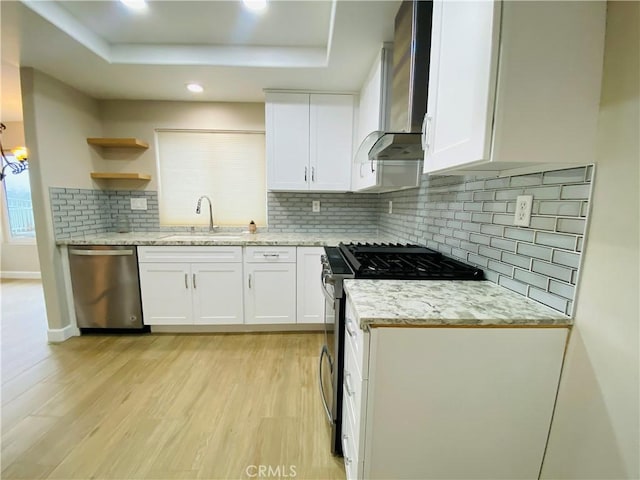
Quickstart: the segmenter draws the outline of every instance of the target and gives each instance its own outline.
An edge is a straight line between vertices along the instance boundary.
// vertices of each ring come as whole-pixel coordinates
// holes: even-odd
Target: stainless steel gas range
[[[344,330],[346,300],[343,288],[343,280],[350,278],[370,279],[443,280],[483,280],[483,271],[446,256],[438,252],[418,245],[396,244],[341,244],[337,247],[325,247],[325,253],[322,257],[322,287],[325,298],[325,337],[319,360],[319,383],[324,407],[331,430],[331,452],[337,455],[342,455],[341,433],[344,357]]]

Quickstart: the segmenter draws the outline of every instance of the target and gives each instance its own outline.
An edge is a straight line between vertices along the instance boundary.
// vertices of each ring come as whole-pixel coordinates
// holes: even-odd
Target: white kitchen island
[[[347,478],[496,479],[538,478],[546,445],[571,319],[489,282],[439,281],[345,280],[347,296],[343,414],[343,448]]]

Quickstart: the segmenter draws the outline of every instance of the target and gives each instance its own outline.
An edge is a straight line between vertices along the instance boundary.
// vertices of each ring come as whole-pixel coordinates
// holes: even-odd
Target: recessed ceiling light
[[[267,6],[267,0],[243,0],[243,2],[246,8],[250,10],[255,12],[259,12],[265,10]]]
[[[190,91],[194,93],[202,93],[204,90],[204,88],[200,85],[196,83],[188,83],[187,85],[186,83],[186,88]]]
[[[131,9],[138,10],[142,10],[146,8],[147,7],[146,0],[120,0],[124,5]]]

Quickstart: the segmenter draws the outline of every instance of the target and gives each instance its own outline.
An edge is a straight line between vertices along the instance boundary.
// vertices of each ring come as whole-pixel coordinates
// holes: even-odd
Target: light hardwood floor
[[[38,281],[2,281],[2,479],[174,479],[255,478],[259,466],[271,467],[271,477],[344,479],[343,459],[330,455],[329,435],[317,389],[316,370],[322,335],[314,333],[288,334],[147,335],[137,336],[81,336],[56,345],[47,345],[41,285]]]

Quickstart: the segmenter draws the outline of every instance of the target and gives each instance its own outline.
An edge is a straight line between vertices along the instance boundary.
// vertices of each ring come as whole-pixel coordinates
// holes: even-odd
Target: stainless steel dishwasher
[[[95,329],[132,330],[144,331],[142,314],[136,246],[113,246],[94,245],[90,246],[69,246],[70,270],[77,324],[81,330],[86,331]]]

